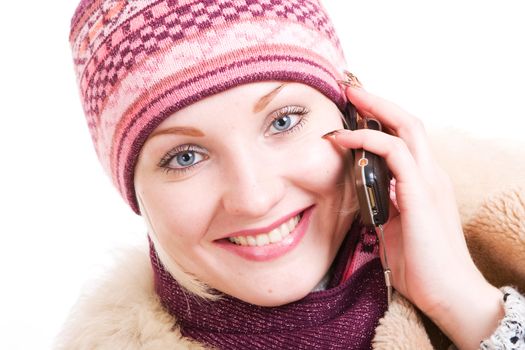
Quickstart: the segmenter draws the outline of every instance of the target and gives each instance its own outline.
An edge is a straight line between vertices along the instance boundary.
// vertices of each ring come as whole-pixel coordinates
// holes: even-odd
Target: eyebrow
[[[202,137],[206,135],[201,131],[195,128],[191,127],[179,126],[175,126],[177,127],[173,127],[160,130],[153,132],[149,137],[149,139],[159,135],[170,134],[179,134],[189,136],[198,137]]]
[[[263,110],[287,84],[283,83],[277,87],[267,94],[261,97],[254,107],[253,110],[254,113],[257,113]]]

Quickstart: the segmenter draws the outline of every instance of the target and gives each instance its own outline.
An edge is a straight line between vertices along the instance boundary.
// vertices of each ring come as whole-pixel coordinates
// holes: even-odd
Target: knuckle
[[[414,136],[418,135],[422,135],[426,133],[424,124],[422,120],[410,114],[407,118],[407,123],[403,125],[400,129],[400,133],[402,134]]]
[[[407,145],[402,139],[397,137],[393,137],[391,143],[391,148],[393,152],[400,153],[404,153],[408,152],[408,147]]]

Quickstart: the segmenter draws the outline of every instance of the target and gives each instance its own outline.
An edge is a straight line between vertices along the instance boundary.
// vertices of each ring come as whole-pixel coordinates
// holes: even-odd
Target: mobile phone
[[[383,158],[371,152],[361,149],[352,150],[354,161],[354,172],[356,180],[356,188],[360,209],[360,216],[364,225],[371,226],[378,226],[384,224],[389,218],[390,180],[389,171]],[[374,119],[368,118],[361,118],[352,104],[348,101],[345,112],[346,127],[352,130],[367,128],[380,131],[382,130],[380,122]]]

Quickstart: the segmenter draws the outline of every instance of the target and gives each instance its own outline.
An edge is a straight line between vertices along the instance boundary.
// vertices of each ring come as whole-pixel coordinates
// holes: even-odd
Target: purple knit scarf
[[[367,249],[366,245],[360,244],[365,238],[359,225],[354,224],[344,241],[337,255],[332,268],[333,273],[327,289],[322,291],[312,292],[302,299],[289,304],[277,307],[263,307],[250,304],[226,295],[219,300],[213,302],[194,297],[183,289],[162,266],[153,247],[150,242],[150,255],[154,273],[155,287],[162,303],[169,313],[175,316],[182,335],[219,349],[370,349],[375,328],[386,310],[386,292],[380,260],[375,258],[365,263],[341,283],[349,262],[355,249]]]

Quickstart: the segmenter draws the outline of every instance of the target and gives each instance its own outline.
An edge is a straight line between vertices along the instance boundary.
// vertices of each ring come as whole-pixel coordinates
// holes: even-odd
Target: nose
[[[248,147],[239,147],[225,163],[224,176],[225,189],[223,193],[223,206],[230,215],[252,217],[261,217],[268,213],[283,197],[285,192],[285,179],[275,166],[272,166],[272,159],[268,159],[268,152],[259,152]]]

